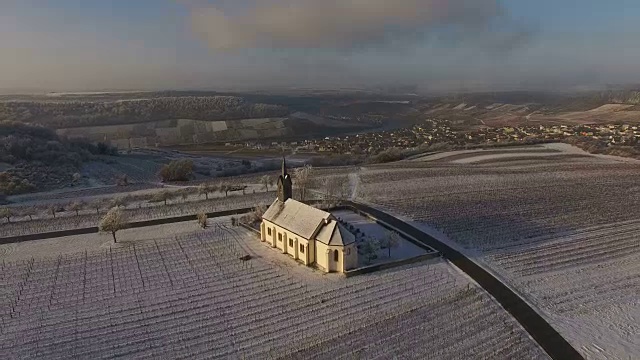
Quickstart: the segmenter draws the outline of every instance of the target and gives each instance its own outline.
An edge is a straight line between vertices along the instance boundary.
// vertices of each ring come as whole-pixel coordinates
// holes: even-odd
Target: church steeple
[[[283,177],[287,175],[286,165],[286,161],[285,156],[283,156],[282,161],[282,169],[281,169],[282,171],[281,176],[283,176]]]
[[[287,173],[285,157],[283,155],[281,174],[278,179],[278,199],[282,202],[284,202],[292,197],[292,181],[290,175]]]

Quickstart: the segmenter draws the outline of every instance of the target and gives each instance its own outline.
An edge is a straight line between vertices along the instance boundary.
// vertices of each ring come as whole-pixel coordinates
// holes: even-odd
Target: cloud
[[[261,0],[258,4],[234,11],[211,5],[191,6],[191,19],[193,31],[206,41],[211,48],[218,50],[232,50],[257,48],[270,49],[316,49],[347,50],[388,46],[399,41],[415,42],[432,32],[449,32],[455,34],[455,38],[490,33],[497,22],[513,25],[504,8],[498,0],[278,0]],[[492,42],[499,41],[497,47],[511,47],[514,40],[524,39],[522,29],[508,29],[502,28]]]

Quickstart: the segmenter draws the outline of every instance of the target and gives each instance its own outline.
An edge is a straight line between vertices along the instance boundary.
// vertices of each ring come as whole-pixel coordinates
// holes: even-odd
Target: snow
[[[366,238],[374,238],[380,241],[389,237],[389,230],[380,225],[374,221],[368,218],[348,210],[341,210],[332,213],[335,217],[342,220],[348,224],[352,225],[364,233]],[[389,257],[389,250],[380,248],[377,254],[378,258],[368,265],[405,259],[421,255],[426,254],[426,250],[403,238],[396,248],[392,248]],[[364,256],[359,256],[359,262],[364,266]]]
[[[229,226],[222,220],[213,222],[208,230],[192,230],[190,223],[147,228],[148,234],[122,233],[132,242],[127,246],[100,248],[92,238],[84,241],[85,251],[69,253],[62,257],[49,257],[44,242],[34,242],[31,248],[17,251],[5,257],[0,274],[0,352],[5,358],[124,357],[172,358],[231,357],[264,359],[276,356],[284,358],[437,358],[548,359],[546,355],[518,324],[482,291],[462,277],[447,262],[435,260],[352,278],[324,275],[291,261],[260,243],[255,235],[242,228]],[[253,258],[245,263],[238,258],[249,253]],[[30,261],[22,261],[28,252],[34,256]],[[57,239],[80,244],[79,239]]]
[[[477,167],[437,163],[415,168],[408,161],[405,168],[377,166],[360,173],[359,199],[400,217],[434,237],[463,253],[504,282],[550,322],[586,359],[624,360],[640,356],[640,208],[632,205],[638,202],[638,178],[640,170],[632,161],[614,157],[589,156],[581,163],[560,161],[534,167],[504,168],[497,162],[492,166]],[[584,155],[582,150],[563,144],[548,144],[549,148]]]
[[[494,151],[511,151],[515,152],[522,151],[527,151],[532,150],[537,151],[541,149],[540,147],[536,146],[524,146],[522,147],[508,147],[486,150],[462,150],[443,152],[438,153],[412,159],[411,161],[427,162],[444,159],[448,157],[467,154],[480,154],[485,153],[489,154]]]
[[[480,162],[490,160],[496,160],[512,158],[522,158],[529,157],[533,158],[538,157],[561,156],[567,155],[563,153],[554,152],[542,153],[537,153],[515,152],[507,154],[490,154],[484,155],[472,156],[465,158],[451,161],[451,163],[460,164],[467,164]]]
[[[0,259],[15,261],[25,261],[34,258],[56,258],[60,256],[64,256],[84,253],[86,251],[99,251],[113,247],[128,247],[134,244],[151,242],[159,240],[171,239],[178,236],[198,231],[199,226],[195,220],[191,221],[160,225],[141,228],[125,229],[116,233],[118,244],[113,244],[112,234],[104,234],[100,233],[62,237],[57,238],[0,245]],[[209,220],[210,224],[221,223],[231,223],[231,217],[223,217]]]
[[[585,151],[577,147],[573,146],[569,144],[559,143],[551,143],[549,144],[544,144],[543,146],[548,149],[557,150],[564,152],[566,154],[570,154],[590,156],[601,159],[618,162],[625,163],[636,164],[640,164],[640,160],[636,159],[616,156],[612,155],[596,154],[592,154]]]

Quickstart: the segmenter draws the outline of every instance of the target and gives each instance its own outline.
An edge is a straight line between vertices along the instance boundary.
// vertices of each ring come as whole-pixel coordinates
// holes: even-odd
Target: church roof
[[[306,239],[311,239],[320,226],[330,219],[331,214],[293,199],[289,199],[283,202],[277,199],[274,202],[264,214],[263,219],[267,220],[300,236]]]
[[[355,236],[335,220],[330,220],[329,223],[322,227],[316,237],[317,240],[327,245],[334,246],[345,246],[355,242]]]

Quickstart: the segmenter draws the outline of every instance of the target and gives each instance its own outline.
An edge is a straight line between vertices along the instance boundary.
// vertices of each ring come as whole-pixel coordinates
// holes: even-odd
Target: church
[[[354,235],[336,221],[334,216],[327,212],[308,205],[292,198],[292,180],[286,169],[286,162],[283,158],[282,172],[278,179],[278,185],[277,198],[262,216],[261,231],[261,240],[297,261],[307,266],[313,266],[325,272],[343,272],[356,268],[358,264],[358,254]]]

